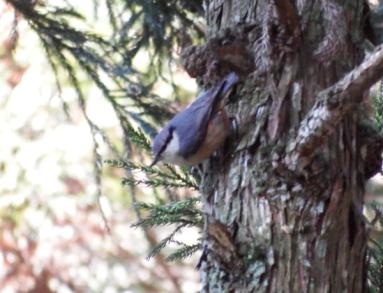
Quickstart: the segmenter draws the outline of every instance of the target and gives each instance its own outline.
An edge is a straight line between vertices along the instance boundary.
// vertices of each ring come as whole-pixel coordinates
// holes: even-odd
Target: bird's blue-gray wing
[[[186,158],[190,155],[194,154],[202,142],[206,134],[207,126],[210,118],[213,105],[213,99],[212,95],[214,91],[214,88],[204,92],[191,104],[183,111],[179,113],[169,122],[169,126],[173,127],[175,131],[180,139],[180,155]]]
[[[234,73],[230,73],[217,85],[201,93],[198,98],[183,111],[177,114],[168,124],[173,127],[178,135],[182,134],[182,139],[180,139],[180,155],[186,158],[196,152],[205,138],[208,124],[211,118],[211,115],[216,105],[231,89],[238,81],[238,76]]]
[[[201,93],[195,101],[184,110],[173,117],[154,139],[152,149],[156,160],[164,150],[167,144],[172,137],[173,130],[176,132],[180,140],[180,149],[179,153],[181,156],[186,158],[196,152],[205,137],[207,129],[207,125],[210,119],[214,107],[219,100],[237,83],[238,79],[237,75],[234,73],[230,73],[217,85]]]

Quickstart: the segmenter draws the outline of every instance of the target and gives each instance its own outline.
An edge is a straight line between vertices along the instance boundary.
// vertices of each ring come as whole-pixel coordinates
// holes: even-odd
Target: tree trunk
[[[366,233],[362,215],[363,193],[366,174],[361,149],[362,143],[358,126],[362,116],[355,105],[362,101],[363,93],[358,91],[354,106],[330,105],[337,108],[337,117],[315,134],[316,120],[326,119],[328,112],[313,109],[321,103],[321,92],[338,81],[363,60],[363,44],[364,0],[274,0],[209,0],[205,5],[210,40],[219,35],[229,39],[241,38],[251,58],[246,57],[250,64],[253,59],[254,67],[241,76],[241,82],[227,108],[230,116],[235,117],[238,125],[237,135],[233,134],[224,161],[212,159],[204,165],[202,184],[206,222],[204,233],[204,252],[200,262],[202,292],[363,292],[365,287],[365,267]],[[305,128],[310,136],[310,143],[306,142]]]

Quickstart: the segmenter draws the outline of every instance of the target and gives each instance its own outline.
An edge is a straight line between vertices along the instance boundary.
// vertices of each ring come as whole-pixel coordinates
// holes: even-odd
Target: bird
[[[224,108],[223,101],[226,97],[230,95],[234,87],[238,81],[238,76],[232,71],[214,86],[202,92],[195,101],[188,105],[185,109],[174,116],[162,129],[155,137],[152,144],[152,150],[154,158],[150,166],[151,167],[160,161],[178,165],[185,165],[192,166],[197,165],[207,158],[224,143],[230,132],[230,121]]]

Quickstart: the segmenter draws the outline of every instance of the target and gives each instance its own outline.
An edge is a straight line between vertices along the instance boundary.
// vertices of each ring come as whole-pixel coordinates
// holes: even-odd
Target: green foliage
[[[379,223],[377,224],[383,225],[383,204],[380,203],[375,201],[373,201],[369,203],[366,206],[371,209],[375,211],[376,217],[373,221],[373,224]]]
[[[182,27],[188,27],[191,34],[201,37],[202,33],[195,22],[195,15],[190,14],[185,8],[190,8],[193,13],[202,14],[201,2],[197,1],[191,4],[185,1],[116,1],[106,0],[110,21],[114,29],[111,36],[102,36],[90,30],[81,30],[71,23],[72,19],[86,24],[90,21],[78,11],[70,7],[52,7],[38,2],[19,0],[7,0],[29,23],[31,27],[35,30],[41,41],[56,75],[63,69],[80,96],[84,96],[82,89],[79,85],[79,68],[102,91],[113,107],[118,117],[128,123],[124,123],[123,128],[127,127],[134,121],[140,124],[143,131],[151,137],[154,133],[149,120],[162,122],[169,118],[174,112],[174,108],[169,101],[153,93],[152,89],[159,77],[164,80],[163,65],[168,63],[173,57],[177,41],[177,32]],[[150,64],[145,72],[142,68],[134,68],[133,61],[135,56],[143,50],[150,53]],[[172,84],[177,94],[177,86]],[[167,78],[165,82],[172,83]]]
[[[189,257],[201,249],[201,244],[199,243],[197,244],[191,245],[187,245],[183,244],[183,247],[179,248],[178,250],[171,254],[165,259],[168,261],[173,261],[182,260]]]
[[[154,130],[147,128],[143,127],[136,129],[130,125],[128,122],[127,124],[125,119],[122,123],[126,122],[125,123],[123,127],[125,136],[128,137],[131,142],[138,147],[146,151],[147,152],[151,150],[150,142],[148,138],[143,131],[143,129],[147,129],[149,133]],[[141,125],[144,123],[143,121]],[[149,127],[151,126],[147,126],[145,127]]]
[[[191,255],[200,249],[200,243],[192,245],[188,245],[174,240],[175,235],[182,230],[182,228],[189,226],[197,227],[201,228],[203,224],[203,215],[201,210],[196,206],[200,199],[198,198],[189,198],[184,200],[172,202],[167,204],[151,204],[140,202],[136,204],[136,208],[149,214],[134,225],[136,227],[144,227],[144,228],[168,225],[176,225],[176,228],[166,237],[155,246],[153,248],[148,257],[152,257],[157,254],[171,242],[177,244],[178,249],[167,257],[167,260],[171,261],[183,259]]]
[[[202,4],[202,0],[196,0],[192,1],[184,0],[162,0],[158,1],[146,0],[124,0],[125,8],[132,12],[132,18],[122,28],[121,32],[122,37],[121,42],[126,41],[126,38],[129,34],[129,29],[135,25],[140,26],[139,37],[138,43],[145,45],[152,44],[157,54],[160,53],[168,54],[168,49],[174,48],[174,45],[177,41],[177,33],[179,29],[173,25],[177,22],[188,28],[197,35],[202,35],[202,31],[196,23],[195,20],[196,15],[203,15]]]
[[[136,203],[136,207],[141,210],[149,212],[148,216],[134,225],[137,226],[150,227],[159,226],[173,224],[180,224],[184,226],[197,226],[201,227],[203,223],[202,217],[202,213],[200,209],[195,206],[199,202],[199,198],[190,198],[183,200],[174,202],[166,204],[158,204]]]
[[[380,234],[378,237],[374,236],[370,236],[367,252],[368,274],[367,273],[368,280],[368,284],[370,292],[383,292],[383,239]],[[367,207],[371,211],[373,211],[375,215],[370,224],[370,230],[372,231],[377,229],[381,230],[383,226],[383,205],[379,203],[375,202],[370,202]],[[370,235],[373,235],[370,231]]]
[[[192,245],[188,245],[174,240],[174,236],[183,228],[183,225],[180,225],[168,236],[161,240],[157,245],[153,247],[149,255],[148,254],[148,259],[153,257],[161,252],[167,245],[171,243],[175,243],[179,248],[178,248],[172,253],[168,256],[166,258],[167,261],[175,261],[182,260],[191,256],[196,252],[201,249],[201,244],[199,243]]]
[[[165,165],[165,168],[155,167],[157,166],[151,167],[130,161],[118,160],[106,160],[105,162],[110,165],[115,167],[122,168],[128,171],[129,177],[123,178],[122,183],[124,185],[136,186],[139,185],[144,185],[152,187],[177,188],[190,188],[198,190],[198,186],[193,178],[185,172],[181,170],[176,170],[176,168],[169,165]],[[145,179],[137,179],[135,175],[142,177],[142,174],[145,174]]]
[[[92,30],[90,16],[75,9],[65,1],[57,6],[51,6],[48,2],[17,0],[6,0],[26,20],[40,39],[56,78],[58,90],[62,88],[62,83],[68,81],[77,93],[79,104],[87,121],[94,139],[94,160],[95,177],[98,184],[98,194],[100,194],[102,160],[96,135],[100,136],[112,152],[116,159],[105,161],[110,165],[124,169],[126,175],[121,182],[131,188],[130,192],[134,197],[134,188],[143,185],[155,188],[160,187],[164,190],[178,188],[199,189],[196,180],[185,170],[167,165],[148,167],[141,159],[147,157],[150,149],[150,139],[156,132],[154,125],[164,123],[175,111],[174,101],[178,100],[179,88],[172,80],[172,61],[175,57],[174,52],[181,46],[179,37],[181,29],[187,27],[189,35],[196,40],[203,38],[203,32],[198,22],[203,13],[202,0],[189,1],[185,0],[112,0],[94,1],[96,19],[100,8],[103,3],[108,11],[108,20],[113,32],[102,34]],[[154,254],[174,239],[176,233],[186,226],[202,226],[202,213],[195,204],[199,201],[195,198],[167,204],[151,205],[137,202],[135,210],[149,212],[149,216],[139,221],[137,225],[142,227],[175,224],[177,228],[153,249]],[[90,119],[86,112],[87,95],[84,80],[96,85],[113,108],[119,120],[123,135],[123,151],[114,145],[105,132]],[[199,248],[199,244],[193,245],[180,244],[181,248],[168,257],[172,260],[188,256]],[[174,91],[171,97],[160,97],[153,90],[159,81],[170,83]],[[149,66],[136,68],[134,61],[139,52],[144,52],[149,55]],[[64,112],[68,108],[63,100]]]
[[[369,286],[370,292],[378,293],[379,292],[383,292],[383,245],[377,241],[371,240],[368,252],[368,265],[369,263],[368,276]]]
[[[373,40],[375,45],[381,44],[383,41],[382,16],[383,18],[383,3],[380,1],[378,1],[372,5],[370,5],[369,6],[369,10],[370,10],[367,15],[367,16],[369,20],[368,26],[369,25],[372,32],[372,34]],[[366,1],[366,3],[370,3],[371,4],[373,2],[371,1]]]
[[[383,125],[383,81],[381,81],[380,84],[380,90],[379,94],[373,95],[374,112],[374,116],[375,122],[379,130],[382,131]]]

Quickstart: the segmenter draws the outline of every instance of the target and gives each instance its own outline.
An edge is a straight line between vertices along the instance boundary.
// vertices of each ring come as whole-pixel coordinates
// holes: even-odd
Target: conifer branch
[[[199,243],[192,245],[188,245],[174,240],[175,235],[185,227],[195,227],[202,228],[203,222],[203,212],[195,205],[201,200],[198,198],[190,198],[183,200],[167,204],[149,204],[141,202],[135,202],[135,209],[141,212],[149,212],[149,215],[144,218],[141,218],[137,223],[132,226],[137,227],[141,227],[145,229],[151,227],[167,225],[176,225],[176,228],[166,237],[153,247],[148,257],[150,258],[156,255],[171,242],[176,244],[181,247],[176,250],[175,252],[168,256],[167,260],[172,261],[185,258],[191,255],[200,249],[201,244]]]
[[[167,257],[166,258],[167,261],[175,261],[182,260],[191,256],[199,250],[200,250],[202,246],[201,243],[197,243],[199,244],[189,245],[185,245],[174,252]]]
[[[202,227],[203,222],[203,218],[202,211],[196,207],[196,203],[200,200],[197,198],[189,198],[189,199],[178,201],[163,205],[157,204],[150,204],[139,202],[134,205],[140,210],[149,211],[149,215],[132,226],[136,227],[140,226],[147,227],[160,226],[174,224],[180,224],[184,226],[197,226]]]

